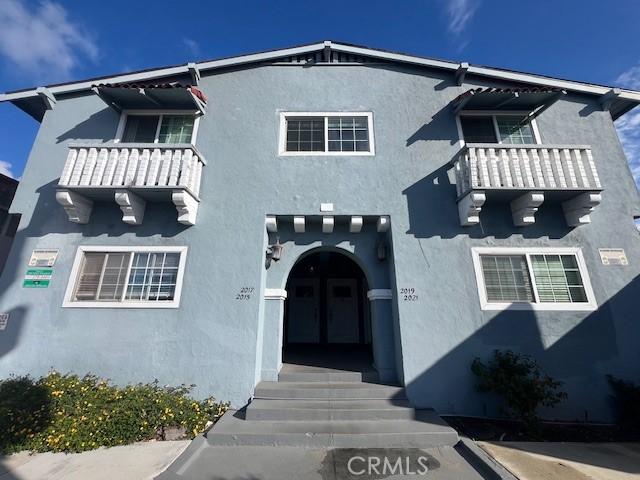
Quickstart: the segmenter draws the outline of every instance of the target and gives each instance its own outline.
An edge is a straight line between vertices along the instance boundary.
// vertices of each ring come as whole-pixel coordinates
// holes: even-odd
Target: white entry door
[[[327,279],[327,339],[328,343],[359,343],[359,323],[357,291],[357,281],[354,279]]]
[[[290,343],[319,343],[320,337],[320,326],[319,309],[320,305],[319,284],[319,279],[292,279],[288,293],[288,324],[287,341]]]

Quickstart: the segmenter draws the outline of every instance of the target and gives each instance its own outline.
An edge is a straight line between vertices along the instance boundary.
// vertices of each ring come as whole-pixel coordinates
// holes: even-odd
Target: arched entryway
[[[307,254],[298,260],[290,271],[286,286],[287,296],[284,312],[284,323],[283,354],[284,362],[338,368],[358,365],[363,366],[372,364],[370,305],[367,299],[368,284],[364,272],[356,262],[347,255],[336,251],[318,250]]]

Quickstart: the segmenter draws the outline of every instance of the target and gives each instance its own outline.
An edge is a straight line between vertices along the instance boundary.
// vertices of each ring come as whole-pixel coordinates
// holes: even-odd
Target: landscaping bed
[[[512,441],[575,442],[635,442],[640,441],[640,429],[624,429],[617,425],[603,424],[550,422],[540,421],[539,426],[535,432],[525,428],[524,423],[516,420],[482,418],[458,416],[444,416],[445,420],[460,433],[474,440],[483,441]]]
[[[112,385],[109,381],[93,375],[80,376],[53,372],[37,380],[27,376],[15,377],[0,381],[0,452],[7,454],[23,450],[38,452],[80,452],[104,446],[114,446],[149,440],[192,438],[203,431],[226,411],[229,405],[212,399],[196,400],[188,396],[193,386],[163,387],[157,383],[129,385],[122,387]]]

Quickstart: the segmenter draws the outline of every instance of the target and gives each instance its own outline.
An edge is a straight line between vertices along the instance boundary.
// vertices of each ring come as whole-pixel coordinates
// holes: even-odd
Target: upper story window
[[[459,118],[463,137],[466,143],[489,143],[512,144],[534,144],[539,143],[539,138],[534,120],[529,120],[525,115],[509,114],[490,114],[462,113]]]
[[[473,252],[481,302],[483,309],[492,310],[513,307],[553,310],[595,310],[595,300],[590,285],[584,262],[578,249],[543,249],[475,248]]]
[[[186,247],[80,247],[77,254],[68,287],[64,306],[95,307],[122,307],[173,308],[178,307],[186,253]]]
[[[310,112],[300,113],[286,112],[281,114],[280,144],[279,155],[374,155],[372,119],[372,113],[354,113],[338,112],[332,113]]]
[[[149,113],[125,113],[124,122],[121,133],[118,137],[122,143],[168,143],[172,144],[181,143],[194,143],[198,118],[192,114],[181,114],[165,113],[161,114]]]

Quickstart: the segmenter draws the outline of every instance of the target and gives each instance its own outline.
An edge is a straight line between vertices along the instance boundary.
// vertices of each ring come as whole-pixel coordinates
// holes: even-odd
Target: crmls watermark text
[[[420,456],[416,458],[412,458],[408,456],[396,456],[392,459],[386,456],[352,456],[347,463],[347,468],[350,474],[355,476],[368,475],[424,475],[428,473],[429,469],[428,457],[424,456]]]

